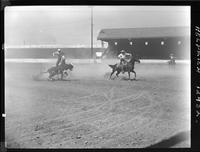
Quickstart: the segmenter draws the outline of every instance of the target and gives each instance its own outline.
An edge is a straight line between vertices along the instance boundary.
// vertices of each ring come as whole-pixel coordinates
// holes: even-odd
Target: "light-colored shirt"
[[[129,53],[125,53],[125,54],[120,53],[118,56],[119,59],[123,59],[128,62],[129,62],[132,57],[133,56]]]
[[[126,55],[127,54],[122,54],[121,52],[118,56],[118,58],[123,59],[125,59]]]

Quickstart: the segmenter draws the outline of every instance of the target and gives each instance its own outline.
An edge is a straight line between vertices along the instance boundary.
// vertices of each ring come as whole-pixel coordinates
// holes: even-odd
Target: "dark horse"
[[[59,67],[54,66],[50,68],[45,72],[42,73],[49,73],[49,78],[48,76],[49,80],[54,80],[52,78],[53,76],[61,74],[61,81],[63,78],[64,73],[67,77],[68,73],[67,75],[67,70],[73,71],[71,70],[73,70],[73,66],[70,62],[70,64],[65,64],[58,66]]]
[[[139,62],[141,61],[137,58],[132,57],[132,58],[129,62],[128,61],[126,65],[114,64],[116,65],[109,65],[112,69],[112,73],[110,75],[110,80],[114,72],[115,73],[117,71],[116,75],[118,78],[118,76],[122,71],[122,66],[124,66],[124,71],[127,72],[128,72],[129,78],[130,81],[130,74],[132,71],[135,75],[135,80],[136,78],[136,71],[135,73],[134,68],[135,62],[141,63]]]

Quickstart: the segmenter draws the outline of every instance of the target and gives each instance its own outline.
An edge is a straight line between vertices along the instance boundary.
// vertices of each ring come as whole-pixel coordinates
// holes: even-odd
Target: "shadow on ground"
[[[182,142],[190,139],[190,131],[183,131],[185,132],[181,132],[167,139],[163,140],[158,143],[155,144],[145,148],[169,148],[173,146]]]

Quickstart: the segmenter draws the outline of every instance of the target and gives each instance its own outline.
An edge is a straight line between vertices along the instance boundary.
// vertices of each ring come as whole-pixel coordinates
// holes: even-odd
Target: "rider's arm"
[[[53,56],[60,54],[56,51],[57,52],[53,52]]]

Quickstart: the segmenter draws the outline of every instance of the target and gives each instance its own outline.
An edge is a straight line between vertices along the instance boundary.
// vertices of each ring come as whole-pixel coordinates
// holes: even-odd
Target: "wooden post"
[[[93,7],[91,5],[91,56],[92,60],[94,56],[93,53]]]

